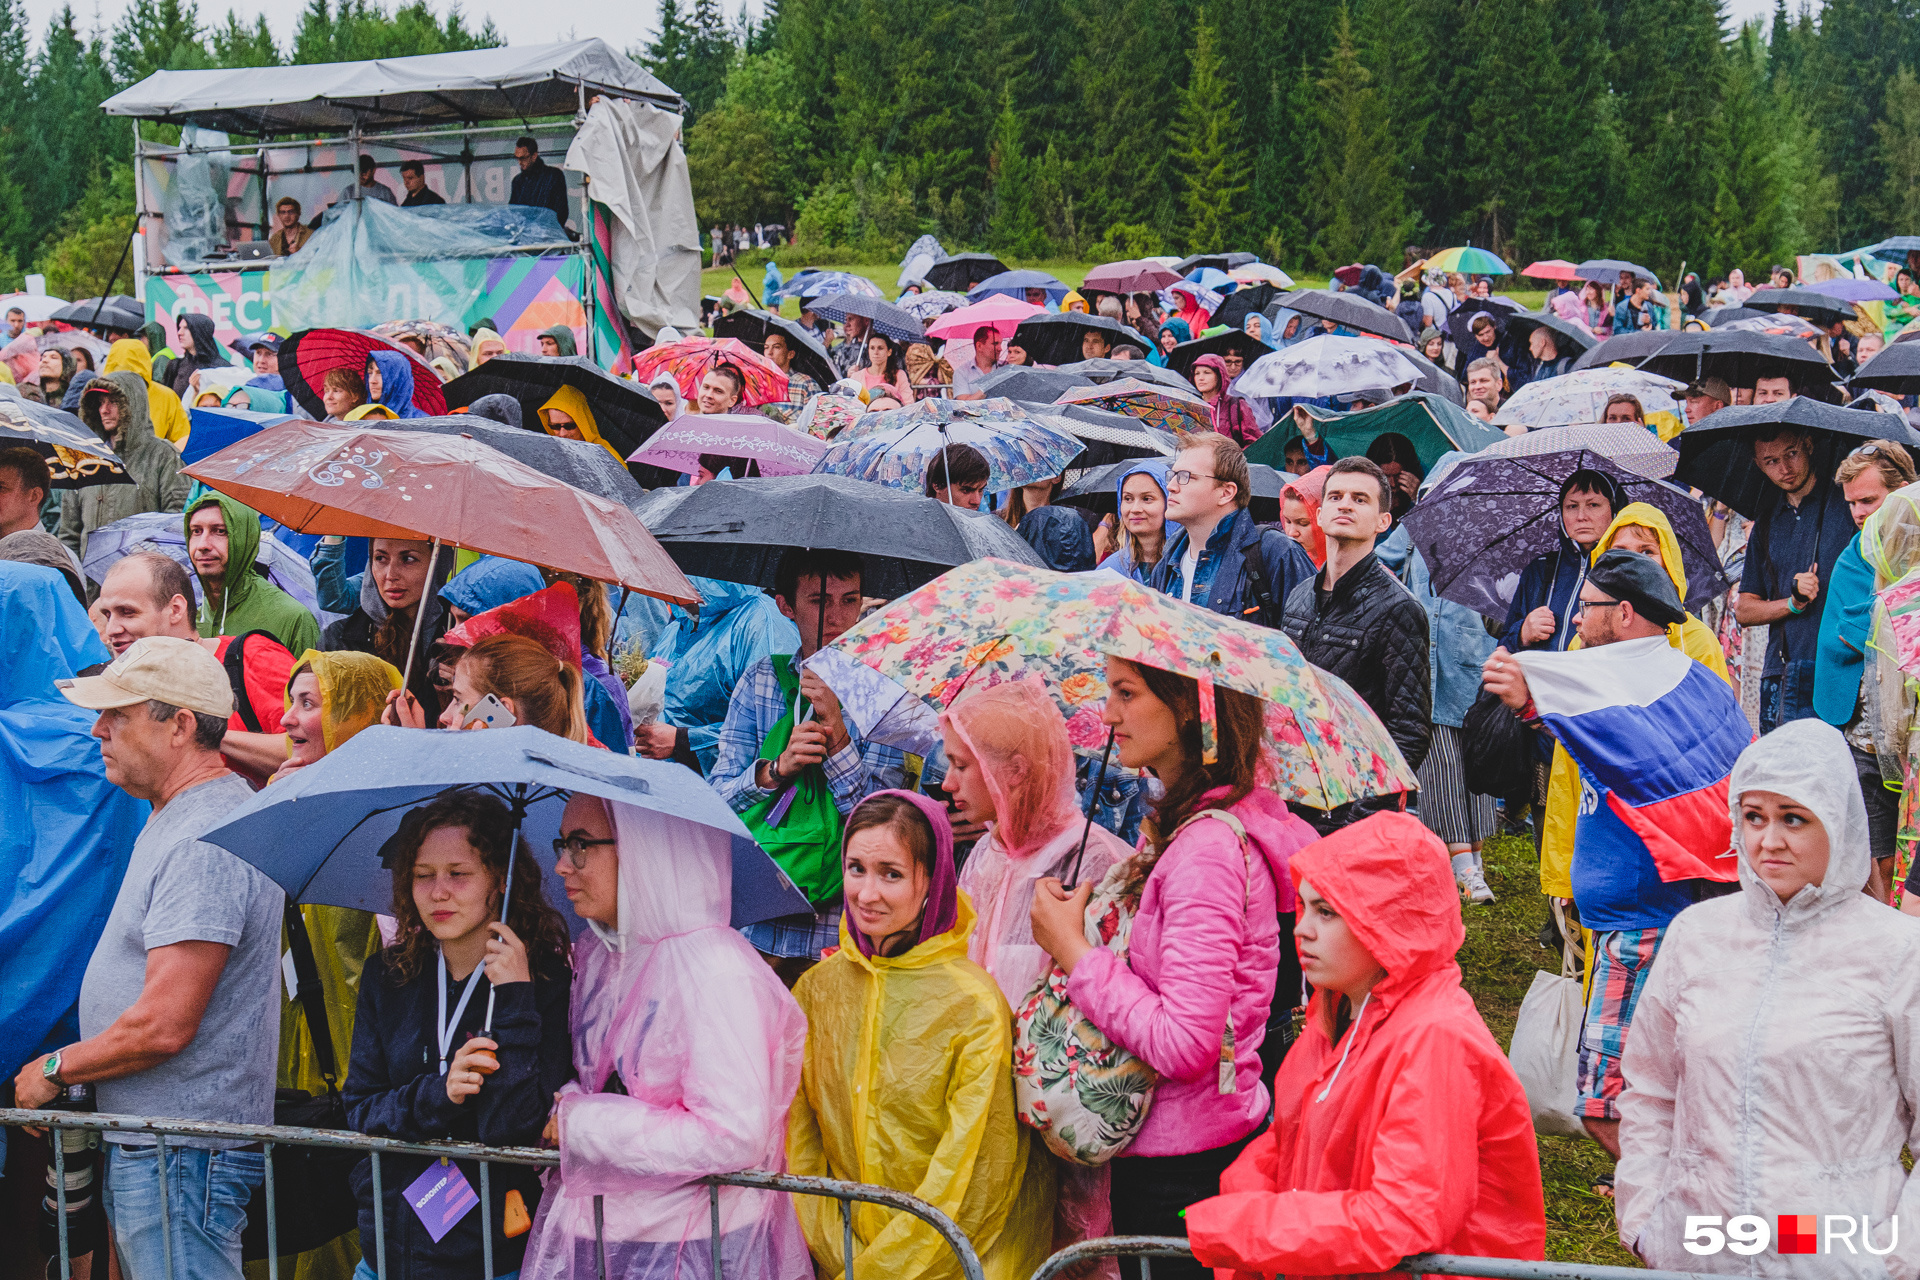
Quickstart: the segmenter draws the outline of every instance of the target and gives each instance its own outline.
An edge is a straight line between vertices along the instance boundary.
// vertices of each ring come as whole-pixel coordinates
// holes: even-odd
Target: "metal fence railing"
[[[1486,1280],[1712,1280],[1697,1274],[1595,1264],[1430,1254],[1408,1257],[1392,1270],[1415,1278],[1430,1275],[1482,1277]],[[1142,1280],[1151,1280],[1151,1257],[1192,1257],[1187,1239],[1177,1237],[1119,1236],[1086,1240],[1066,1247],[1051,1255],[1034,1274],[1031,1280],[1051,1280],[1078,1263],[1104,1257],[1138,1257],[1141,1261]]]
[[[165,1280],[175,1280],[165,1157],[168,1138],[214,1138],[260,1145],[266,1156],[265,1194],[268,1206],[275,1205],[273,1152],[276,1147],[326,1147],[366,1151],[369,1158],[375,1214],[375,1270],[381,1280],[386,1277],[382,1157],[413,1154],[476,1161],[480,1172],[479,1201],[483,1246],[483,1280],[494,1276],[489,1168],[493,1163],[552,1168],[560,1163],[558,1151],[453,1142],[412,1143],[346,1131],[175,1120],[57,1110],[47,1111],[0,1108],[0,1126],[150,1134],[157,1147],[162,1236],[166,1241]],[[843,1226],[843,1273],[853,1280],[853,1203],[871,1203],[916,1216],[935,1230],[954,1253],[966,1280],[984,1280],[981,1263],[969,1240],[944,1212],[908,1194],[876,1185],[753,1170],[699,1178],[709,1189],[712,1280],[723,1280],[719,1191],[722,1185],[839,1200]],[[57,1214],[60,1280],[72,1280],[67,1207],[68,1174],[63,1143],[56,1139],[50,1145]],[[278,1223],[270,1209],[267,1224],[267,1267],[270,1280],[279,1280]],[[606,1252],[602,1221],[603,1197],[595,1196],[594,1211],[599,1280],[606,1280]]]

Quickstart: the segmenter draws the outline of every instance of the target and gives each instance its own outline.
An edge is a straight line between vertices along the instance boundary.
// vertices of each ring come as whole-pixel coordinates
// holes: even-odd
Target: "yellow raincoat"
[[[478,368],[487,359],[504,353],[509,349],[497,331],[483,327],[474,332],[471,341],[468,371]],[[497,347],[497,350],[489,350],[490,346]]]
[[[947,1213],[974,1244],[988,1280],[1026,1280],[1050,1252],[1055,1180],[1047,1153],[1015,1117],[1011,1061],[1011,1017],[994,977],[967,959],[967,940],[976,923],[972,904],[960,893],[955,927],[897,957],[864,956],[853,944],[843,919],[839,950],[803,976],[793,991],[807,1017],[808,1035],[802,1084],[790,1111],[787,1146],[790,1172],[880,1184],[913,1194]],[[900,1280],[948,1280],[961,1275],[955,1256],[940,1236],[918,1219],[873,1204],[853,1205],[855,1275]],[[800,1223],[823,1280],[839,1280],[843,1273],[842,1219],[838,1202],[816,1197],[794,1197]]]
[[[552,434],[548,410],[558,410],[570,417],[585,440],[602,445],[623,468],[626,460],[599,432],[596,419],[584,396],[576,387],[563,385],[540,407],[538,414],[542,428]]]
[[[1541,883],[1543,893],[1551,897],[1572,898],[1570,875],[1579,790],[1577,770],[1563,746],[1554,745],[1541,847]],[[1634,502],[1622,509],[1595,545],[1591,561],[1610,549],[1619,530],[1632,524],[1650,529],[1659,540],[1662,563],[1684,601],[1688,582],[1677,538],[1666,515],[1648,503]],[[1713,631],[1689,611],[1684,621],[1668,628],[1669,643],[1731,683],[1725,655]],[[1578,648],[1581,642],[1576,638],[1568,649]]]
[[[397,420],[399,415],[385,405],[375,402],[367,402],[356,407],[343,416],[342,421],[350,422],[368,420]]]
[[[152,358],[144,343],[136,339],[119,339],[112,344],[101,368],[101,374],[122,371],[134,372],[147,382],[151,426],[155,436],[174,445],[176,449],[183,448],[190,432],[190,420],[178,397],[171,388],[155,383],[152,379]]]

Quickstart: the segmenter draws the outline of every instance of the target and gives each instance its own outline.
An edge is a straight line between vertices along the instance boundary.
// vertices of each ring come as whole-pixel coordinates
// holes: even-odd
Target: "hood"
[[[1211,369],[1216,373],[1220,390],[1218,394],[1224,395],[1230,387],[1232,380],[1229,375],[1222,357],[1216,354],[1209,353],[1198,357],[1194,363],[1194,369],[1205,367]],[[1190,381],[1192,371],[1188,373]]]
[[[1282,500],[1290,496],[1301,502],[1306,508],[1312,522],[1307,543],[1303,545],[1316,569],[1324,567],[1327,556],[1326,533],[1318,526],[1317,519],[1321,506],[1324,485],[1331,472],[1331,465],[1323,465],[1310,469],[1304,476],[1284,484],[1281,493]]]
[[[193,514],[209,506],[218,506],[229,538],[229,554],[222,582],[217,593],[202,579],[207,601],[202,606],[200,621],[203,635],[223,635],[225,616],[239,605],[258,579],[254,572],[261,536],[261,518],[258,512],[217,491],[209,491],[186,507],[182,519],[183,535],[187,536]],[[221,596],[217,615],[213,607],[214,594]]]
[[[361,403],[338,420],[343,422],[378,421],[387,421],[396,420],[401,416],[383,403]]]
[[[101,367],[102,375],[126,370],[135,373],[144,381],[151,381],[153,364],[151,355],[145,343],[132,339],[120,339],[113,343]]]
[[[750,604],[770,594],[755,585],[701,577],[689,577],[701,599],[696,626],[682,629],[682,652],[694,635],[712,629],[727,615],[743,605]],[[676,603],[671,609],[671,616],[682,621],[695,621],[695,614]]]
[[[1090,307],[1085,297],[1076,290],[1070,290],[1061,298],[1060,309],[1062,313],[1078,309],[1081,313],[1090,313]]]
[[[263,414],[290,414],[290,397],[286,392],[257,385],[257,380],[234,388],[228,395],[226,401],[227,407]]]
[[[1876,574],[1876,589],[1882,590],[1904,577],[1920,564],[1920,482],[1897,490],[1886,498],[1880,507],[1865,522],[1859,535],[1861,556]]]
[[[1589,564],[1596,563],[1600,555],[1611,548],[1617,532],[1625,526],[1636,525],[1651,529],[1659,541],[1661,564],[1675,585],[1680,600],[1686,600],[1688,582],[1678,541],[1667,517],[1657,508],[1648,503],[1634,502],[1624,507],[1602,534],[1589,558]],[[1683,622],[1670,625],[1668,631],[1675,644]]]
[[[440,592],[441,599],[448,605],[472,617],[544,589],[547,584],[538,570],[524,563],[490,555],[484,556],[450,579]]]
[[[564,357],[579,355],[571,327],[564,325],[555,325],[541,332],[539,336],[552,338],[556,342],[559,356]]]
[[[194,350],[190,356],[183,357],[196,369],[218,367],[226,364],[225,356],[217,337],[215,324],[211,317],[203,313],[186,312],[179,319],[187,328],[193,340]]]
[[[497,345],[500,349],[490,354],[495,355],[504,353],[507,349],[505,342],[497,332],[491,328],[481,327],[472,334],[468,370],[477,369],[487,356],[482,353],[489,345]]]
[[[1745,855],[1745,836],[1740,819],[1742,794],[1751,791],[1770,791],[1787,797],[1811,811],[1820,821],[1829,839],[1830,860],[1821,884],[1804,887],[1785,904],[1759,878],[1744,855],[1739,858],[1738,872],[1743,896],[1764,926],[1771,927],[1777,916],[1793,927],[1858,897],[1869,876],[1870,843],[1865,810],[1854,765],[1841,732],[1815,717],[1790,721],[1752,743],[1739,755],[1729,779],[1729,801],[1735,841]]]
[[[731,913],[732,838],[726,832],[620,802],[603,800],[611,815],[618,846],[618,924],[613,930],[594,920],[586,923],[609,949],[640,960],[655,942],[701,929],[727,928]]]
[[[578,596],[571,583],[561,582],[475,616],[444,634],[442,643],[450,647],[466,649],[495,634],[515,634],[534,640],[558,662],[579,672],[583,664]]]
[[[441,545],[423,601],[427,611],[420,624],[420,634],[427,638],[437,638],[441,633],[439,626],[446,605],[440,594],[452,573],[457,555],[456,547]],[[389,612],[380,595],[370,567],[361,577],[359,608],[376,624],[385,621]]]
[[[1164,500],[1166,495],[1169,467],[1168,460],[1163,458],[1141,459],[1130,465],[1116,478],[1115,487],[1116,503],[1120,500],[1127,480],[1134,475],[1143,474],[1150,476],[1160,490]]]
[[[476,398],[466,409],[469,414],[518,428],[523,426],[521,405],[513,396],[502,393],[493,393]]]
[[[74,591],[76,599],[85,601],[86,584],[74,562],[73,553],[53,535],[35,525],[0,538],[0,560],[39,565],[59,571]]]
[[[537,415],[541,429],[550,431],[548,410],[558,410],[571,418],[585,439],[606,449],[624,468],[625,460],[601,434],[597,425],[597,420],[584,394],[578,389],[569,385],[561,385],[539,408]]]
[[[101,426],[97,405],[104,395],[116,392],[123,398],[126,408],[120,442],[116,449],[123,456],[145,440],[155,439],[150,414],[147,381],[136,372],[125,369],[106,373],[89,383],[81,401],[81,418],[105,441],[107,437]]]
[[[1306,880],[1335,907],[1355,935],[1388,972],[1373,992],[1385,1001],[1428,974],[1456,968],[1454,958],[1465,939],[1459,897],[1446,846],[1417,819],[1401,813],[1377,813],[1295,853],[1289,867],[1295,886]]]
[[[0,560],[0,635],[40,637],[40,643],[11,645],[7,663],[0,664],[0,708],[28,703],[48,703],[62,709],[63,714],[72,714],[72,705],[56,690],[55,681],[74,678],[83,668],[112,661],[113,655],[102,642],[60,571],[39,565]]]
[[[998,818],[993,825],[996,842],[1011,860],[1025,858],[1038,851],[1080,815],[1075,788],[1075,763],[1064,720],[1040,679],[1030,677],[968,692],[938,717],[942,729],[952,733],[978,760]]]
[[[414,361],[409,357],[394,351],[377,350],[370,353],[371,359],[380,372],[382,387],[379,402],[400,418],[419,418],[429,416],[413,403],[414,381]]]
[[[1176,318],[1163,322],[1157,333],[1161,335],[1172,331],[1178,343],[1184,343],[1192,340],[1192,335],[1190,327],[1187,322]]]
[[[1095,568],[1090,530],[1075,509],[1051,505],[1035,509],[1023,518],[1017,531],[1032,547],[1047,567],[1059,572],[1082,572]]]
[[[81,394],[85,387],[100,375],[92,369],[77,370],[67,385],[59,406],[69,412],[78,412]]]
[[[316,678],[321,696],[323,742],[328,753],[335,750],[363,729],[377,721],[385,707],[388,693],[402,688],[401,673],[388,662],[372,654],[348,650],[324,652],[309,649],[301,655],[289,674],[284,700],[285,709],[292,709],[292,679],[309,670]]]
[[[852,927],[852,911],[842,913],[842,939],[851,939],[854,951],[871,966],[904,961],[922,949],[944,956],[948,945],[957,933],[960,957],[966,957],[966,939],[973,925],[971,908],[959,893],[953,853],[953,833],[944,807],[925,795],[891,788],[868,795],[847,815],[849,819],[865,804],[883,796],[908,799],[926,818],[935,838],[934,863],[917,939],[902,955],[890,959],[873,955],[866,937]],[[965,906],[965,928],[961,930],[959,915]],[[938,941],[941,945],[925,947],[929,941]]]

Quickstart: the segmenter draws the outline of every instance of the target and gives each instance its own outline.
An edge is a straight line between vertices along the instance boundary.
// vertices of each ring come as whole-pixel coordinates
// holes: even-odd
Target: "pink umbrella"
[[[1576,274],[1578,264],[1565,260],[1552,259],[1532,262],[1519,273],[1530,278],[1560,281],[1574,281],[1581,278]]]
[[[1116,293],[1153,292],[1166,288],[1182,277],[1158,261],[1142,260],[1124,260],[1095,267],[1085,275],[1082,287]]]
[[[691,474],[698,471],[702,454],[753,460],[762,476],[807,475],[831,446],[825,441],[757,414],[685,415],[655,433],[642,449],[629,456],[629,463],[652,465]]]
[[[927,329],[929,337],[971,340],[979,327],[991,325],[1003,340],[1011,337],[1021,321],[1044,312],[1044,308],[1009,296],[996,294],[978,303],[957,309],[943,316]]]

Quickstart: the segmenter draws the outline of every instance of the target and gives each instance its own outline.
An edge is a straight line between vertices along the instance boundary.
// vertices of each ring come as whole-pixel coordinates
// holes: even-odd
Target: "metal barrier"
[[[473,1160],[480,1165],[479,1209],[481,1213],[483,1280],[494,1277],[489,1170],[494,1163],[541,1167],[557,1167],[560,1153],[547,1149],[498,1147],[458,1142],[414,1143],[344,1131],[147,1118],[109,1114],[0,1108],[0,1126],[144,1133],[155,1138],[167,1280],[174,1280],[166,1165],[167,1137],[213,1138],[260,1144],[266,1154],[265,1193],[268,1205],[268,1276],[279,1278],[278,1225],[271,1208],[274,1203],[273,1149],[277,1146],[311,1146],[364,1150],[370,1158],[375,1214],[375,1271],[384,1280],[386,1273],[382,1156],[412,1155]],[[943,1211],[906,1193],[870,1184],[752,1170],[691,1179],[709,1187],[712,1280],[723,1280],[719,1191],[722,1185],[824,1197],[840,1201],[843,1226],[843,1267],[846,1280],[853,1280],[853,1206],[857,1202],[877,1204],[916,1216],[934,1229],[954,1252],[966,1280],[984,1280],[981,1264],[969,1240]],[[59,1234],[59,1277],[72,1280],[66,1208],[67,1178],[63,1143],[51,1144]],[[606,1252],[603,1231],[603,1196],[593,1197],[598,1280],[606,1280]]]
[[[1713,1280],[1698,1274],[1594,1264],[1430,1254],[1405,1258],[1393,1271],[1415,1277],[1434,1275],[1481,1277],[1490,1280]],[[1105,1257],[1140,1257],[1143,1280],[1151,1280],[1151,1257],[1192,1257],[1188,1240],[1179,1237],[1117,1236],[1082,1241],[1053,1253],[1034,1274],[1031,1280],[1050,1280],[1082,1261]]]

